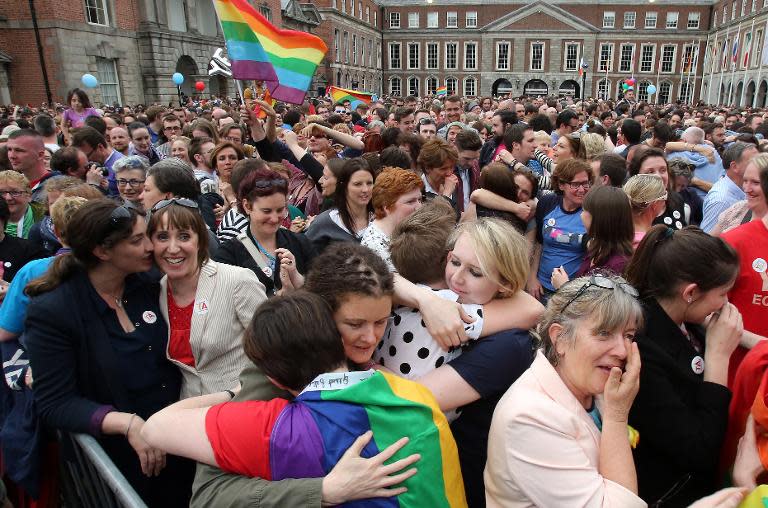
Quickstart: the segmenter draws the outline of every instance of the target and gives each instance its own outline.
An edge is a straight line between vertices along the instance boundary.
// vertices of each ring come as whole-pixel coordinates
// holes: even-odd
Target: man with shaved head
[[[108,138],[108,142],[115,150],[123,155],[128,156],[128,151],[130,142],[130,138],[127,130],[121,126],[116,126],[109,131]]]
[[[43,138],[39,133],[30,129],[22,129],[12,133],[9,137],[7,143],[9,160],[13,170],[20,172],[29,180],[32,193],[32,200],[36,202],[45,202],[45,194],[43,190],[43,182],[56,174],[46,169],[44,158],[45,149]]]

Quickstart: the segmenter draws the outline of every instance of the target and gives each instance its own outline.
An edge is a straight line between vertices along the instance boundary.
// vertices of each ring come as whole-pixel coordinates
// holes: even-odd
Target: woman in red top
[[[155,262],[165,275],[161,281],[160,310],[169,326],[168,358],[181,369],[183,378],[181,393],[182,398],[222,391],[236,386],[240,372],[248,362],[241,345],[243,335],[256,309],[266,298],[264,287],[251,270],[217,263],[208,259],[208,237],[205,223],[194,201],[182,198],[159,201],[153,208],[148,233],[153,243]]]

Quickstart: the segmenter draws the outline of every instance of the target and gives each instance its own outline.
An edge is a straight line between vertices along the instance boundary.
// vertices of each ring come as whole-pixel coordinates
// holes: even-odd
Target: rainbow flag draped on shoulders
[[[334,86],[329,86],[329,94],[334,103],[343,102],[349,99],[351,109],[354,110],[359,104],[363,103],[368,105],[372,102],[374,94],[366,92],[346,89]]]
[[[327,46],[319,37],[302,31],[282,30],[275,27],[245,0],[213,0],[226,42],[228,56],[232,64],[232,75],[234,79],[247,80],[264,80],[274,99],[295,104],[303,103],[306,93],[310,86],[317,66],[327,51]]]
[[[211,408],[206,419],[206,427],[218,465],[226,471],[273,480],[321,477],[328,473],[357,438],[368,430],[373,431],[373,438],[360,454],[364,457],[372,457],[404,436],[409,437],[409,443],[387,462],[393,462],[415,453],[421,454],[417,475],[403,482],[407,492],[396,497],[370,499],[346,503],[348,507],[463,508],[467,506],[456,445],[448,423],[430,391],[418,383],[385,373],[370,370],[363,372],[330,373],[319,376],[291,403],[281,399],[266,401],[230,402]],[[238,463],[249,470],[238,472]]]

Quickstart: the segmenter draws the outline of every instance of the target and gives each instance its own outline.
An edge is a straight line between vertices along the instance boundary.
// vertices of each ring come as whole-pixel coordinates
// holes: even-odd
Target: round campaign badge
[[[768,269],[768,264],[765,259],[761,258],[757,258],[753,261],[752,266],[753,270],[758,273],[762,273],[766,272],[766,269]]]
[[[151,311],[145,311],[142,316],[143,319],[145,323],[149,324],[153,324],[157,321],[157,317],[155,313]]]
[[[671,226],[673,221],[671,217],[664,217],[663,221],[667,226]]]
[[[674,212],[673,210],[673,215],[674,219],[680,219],[681,217],[681,215],[679,211],[675,210]]]
[[[556,224],[556,222],[555,218],[549,218],[547,222],[547,225],[551,227],[554,227]]]
[[[3,266],[6,268],[10,268],[12,265],[12,263],[7,261],[3,263]]]
[[[681,229],[683,228],[683,224],[679,221],[677,221],[676,220],[675,225],[677,229]]]
[[[700,356],[696,355],[691,362],[691,367],[694,373],[698,375],[704,373],[704,359]]]

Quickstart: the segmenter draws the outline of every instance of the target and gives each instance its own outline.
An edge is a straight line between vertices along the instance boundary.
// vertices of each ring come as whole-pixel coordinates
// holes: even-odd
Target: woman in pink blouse
[[[86,92],[79,88],[75,88],[67,93],[67,103],[71,106],[64,111],[61,125],[63,134],[66,140],[70,139],[69,129],[84,127],[86,118],[90,116],[100,116],[98,112],[91,105],[90,100]]]

